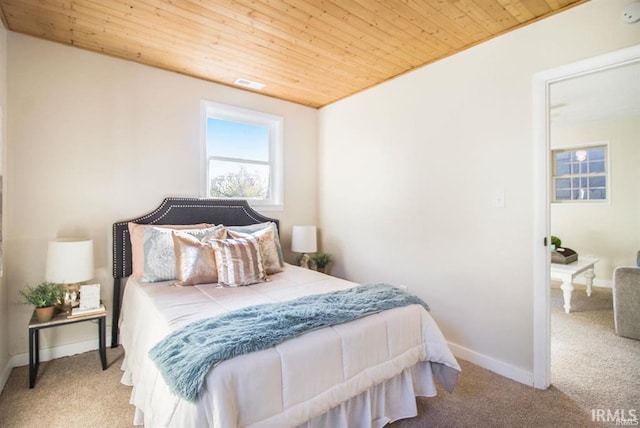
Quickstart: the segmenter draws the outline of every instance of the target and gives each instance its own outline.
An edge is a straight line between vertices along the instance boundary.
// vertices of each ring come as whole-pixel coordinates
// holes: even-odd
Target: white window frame
[[[220,103],[204,100],[201,103],[201,120],[202,126],[201,137],[202,149],[201,176],[202,184],[201,195],[206,198],[210,198],[208,193],[209,173],[209,157],[207,151],[207,119],[211,118],[257,126],[269,128],[269,159],[268,163],[270,170],[268,198],[262,199],[246,198],[251,205],[264,211],[273,211],[282,210],[284,206],[283,195],[283,137],[284,119],[279,116]],[[237,158],[232,159],[249,163],[256,163],[256,161]]]
[[[550,170],[551,174],[551,189],[550,202],[553,204],[606,204],[610,202],[611,198],[611,188],[610,157],[611,159],[609,141],[599,141],[568,146],[553,147],[551,150]],[[590,199],[568,200],[560,200],[556,199],[556,178],[564,177],[574,179],[585,175],[583,174],[569,174],[565,176],[555,176],[556,166],[556,158],[555,153],[560,152],[585,150],[601,147],[605,148],[605,169],[604,173],[598,173],[593,175],[605,175],[605,179],[606,199]]]

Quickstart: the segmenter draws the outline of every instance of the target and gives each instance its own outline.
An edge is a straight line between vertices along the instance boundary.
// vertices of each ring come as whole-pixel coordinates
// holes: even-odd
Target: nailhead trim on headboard
[[[131,275],[131,253],[128,223],[133,222],[143,224],[184,224],[207,223],[218,224],[222,223],[221,219],[225,219],[228,225],[244,225],[268,221],[272,221],[278,224],[278,220],[266,217],[252,209],[245,200],[232,200],[185,198],[166,198],[158,208],[143,216],[132,219],[114,223],[113,228],[113,278],[122,278]],[[193,209],[207,209],[206,213],[198,215],[196,221],[192,215]],[[168,216],[171,216],[169,220],[165,221]],[[229,210],[234,210],[230,215]]]

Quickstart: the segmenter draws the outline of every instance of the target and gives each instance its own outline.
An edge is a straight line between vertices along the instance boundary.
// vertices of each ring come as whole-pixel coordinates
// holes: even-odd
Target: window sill
[[[254,209],[259,212],[280,212],[284,210],[284,208],[283,204],[277,204],[259,203],[255,201],[248,200],[249,205]]]

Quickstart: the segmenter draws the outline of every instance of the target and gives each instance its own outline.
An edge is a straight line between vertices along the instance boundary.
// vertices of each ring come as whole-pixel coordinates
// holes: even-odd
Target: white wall
[[[7,85],[7,32],[1,21],[0,23],[0,176],[4,175],[4,154],[6,137]],[[10,368],[9,366],[9,323],[8,310],[9,306],[7,300],[8,293],[7,288],[8,286],[3,275],[0,275],[0,392],[2,389],[8,376]],[[4,225],[3,217],[0,213],[0,233],[6,235]],[[4,199],[4,188],[0,188],[0,198]],[[2,243],[3,237],[0,237],[0,246]],[[0,248],[0,256],[4,248]],[[3,206],[6,207],[2,199]]]
[[[532,383],[533,363],[533,206],[532,77],[534,73],[638,43],[640,39],[640,24],[630,25],[620,22],[620,11],[626,0],[595,0],[490,41],[336,103],[320,110],[319,165],[319,211],[323,248],[336,257],[333,273],[359,282],[384,281],[406,285],[431,305],[433,314],[457,354],[526,383]],[[506,196],[506,208],[492,208],[492,194],[502,190]]]
[[[316,223],[316,144],[317,110],[66,46],[10,32],[9,37],[8,82],[7,197],[5,246],[7,255],[5,273],[9,285],[10,353],[19,354],[27,351],[27,322],[33,307],[18,304],[18,290],[28,284],[35,284],[43,280],[47,241],[58,236],[86,236],[94,240],[98,281],[103,285],[102,297],[111,309],[111,231],[112,223],[152,211],[166,196],[200,196],[200,99],[207,99],[284,116],[285,211],[264,213],[281,220],[283,244],[287,248],[292,223]],[[47,331],[42,340],[42,348],[95,340],[95,326],[81,323]]]
[[[609,183],[610,201],[606,203],[583,204],[574,204],[560,203],[551,205],[551,233],[561,238],[564,245],[576,250],[580,255],[592,255],[601,259],[595,266],[596,280],[611,281],[614,269],[618,266],[636,264],[636,254],[640,247],[640,164],[640,116],[595,123],[588,123],[574,126],[554,127],[551,131],[551,148],[568,147],[602,141],[609,141]]]

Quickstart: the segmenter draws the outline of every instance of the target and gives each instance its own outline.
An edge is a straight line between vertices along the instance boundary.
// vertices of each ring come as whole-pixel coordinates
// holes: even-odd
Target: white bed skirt
[[[411,368],[405,370],[400,374],[382,383],[377,385],[303,424],[299,428],[381,428],[391,422],[417,416],[416,396],[435,396],[436,394],[430,362],[420,362]],[[136,406],[133,425],[140,426],[145,425],[145,416],[143,411]],[[133,386],[131,372],[126,368],[126,356],[122,366],[124,372],[121,382],[126,385]],[[136,387],[132,391],[130,403],[135,406],[136,398]],[[152,420],[157,419],[152,415],[148,414],[146,420]]]

